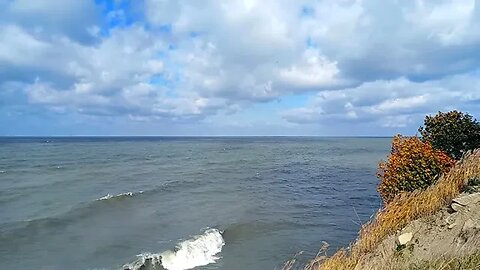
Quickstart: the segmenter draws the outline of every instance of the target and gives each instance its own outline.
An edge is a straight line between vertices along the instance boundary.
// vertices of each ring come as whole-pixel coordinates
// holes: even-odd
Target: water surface
[[[77,269],[121,269],[123,264],[135,262],[138,254],[159,254],[168,250],[175,251],[178,243],[186,245],[202,236],[209,228],[221,231],[224,244],[219,252],[207,258],[193,258],[201,261],[211,259],[215,262],[194,269],[256,270],[273,269],[300,250],[305,251],[304,258],[314,255],[322,241],[327,241],[333,249],[345,245],[355,238],[359,223],[367,220],[381,204],[375,190],[375,170],[377,161],[386,157],[391,139],[383,138],[248,137],[246,138],[163,138],[159,137],[119,138],[0,138],[0,261],[3,269],[43,269],[54,270]],[[195,248],[221,244],[212,237],[194,243]]]

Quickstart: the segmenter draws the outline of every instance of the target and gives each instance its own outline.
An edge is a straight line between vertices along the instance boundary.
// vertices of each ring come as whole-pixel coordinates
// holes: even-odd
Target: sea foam
[[[208,229],[203,234],[192,237],[192,238],[179,243],[174,250],[169,250],[156,254],[147,253],[138,255],[139,259],[131,264],[124,265],[123,269],[133,270],[146,269],[159,269],[176,270],[184,270],[191,269],[198,266],[202,266],[214,263],[219,259],[218,253],[220,253],[225,242],[220,231],[216,229]]]
[[[116,195],[114,195],[108,194],[98,199],[99,201],[112,199],[126,197],[132,197],[136,195],[137,194],[142,194],[143,192],[144,191],[140,191],[135,193],[133,192],[127,192]]]

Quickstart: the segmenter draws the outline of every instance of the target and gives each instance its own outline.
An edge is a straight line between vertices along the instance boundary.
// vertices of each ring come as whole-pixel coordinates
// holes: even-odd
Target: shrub
[[[441,150],[456,159],[460,159],[464,152],[475,149],[480,147],[480,124],[471,115],[456,111],[451,111],[446,113],[440,112],[434,116],[426,116],[424,122],[424,126],[420,127],[419,131],[422,137],[422,140],[427,141],[436,149]]]
[[[367,255],[374,250],[383,239],[399,230],[413,220],[433,214],[443,207],[449,205],[453,199],[459,195],[467,184],[469,179],[475,179],[480,178],[480,150],[476,150],[467,154],[458,162],[454,166],[449,172],[441,176],[439,180],[433,185],[424,190],[407,193],[403,196],[396,197],[391,203],[387,205],[376,214],[373,220],[362,226],[357,239],[347,250],[341,249],[332,256],[317,263],[314,267],[306,268],[308,270],[339,270],[362,269],[361,265],[362,259],[368,258]]]
[[[392,149],[387,161],[381,162],[379,164],[377,175],[380,181],[377,189],[384,203],[388,203],[398,194],[404,192],[410,192],[419,189],[424,189],[432,184],[437,180],[441,173],[447,172],[454,164],[454,160],[441,151],[433,149],[431,145],[427,142],[422,142],[418,137],[403,137],[398,135],[393,138],[392,145]]]

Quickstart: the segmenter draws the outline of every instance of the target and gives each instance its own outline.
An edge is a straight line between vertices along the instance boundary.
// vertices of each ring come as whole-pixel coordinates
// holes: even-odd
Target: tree
[[[435,149],[443,151],[452,157],[457,160],[461,158],[464,152],[475,149],[480,147],[480,124],[471,115],[460,112],[454,110],[447,113],[439,112],[434,116],[426,116],[424,122],[424,126],[420,127],[419,130],[423,141],[428,141]]]

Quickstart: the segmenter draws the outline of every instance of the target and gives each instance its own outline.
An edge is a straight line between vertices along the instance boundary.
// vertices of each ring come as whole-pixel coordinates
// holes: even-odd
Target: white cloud
[[[289,86],[301,89],[315,89],[335,86],[341,83],[338,77],[339,72],[336,62],[330,62],[316,50],[308,49],[302,55],[301,62],[290,67],[279,70],[279,81],[286,83]]]
[[[309,103],[284,113],[284,119],[296,123],[311,123],[325,121],[375,121],[381,126],[408,126],[418,114],[451,107],[471,108],[478,99],[477,67],[480,63],[478,26],[480,19],[479,9],[473,0],[412,1],[354,0],[331,1],[289,0],[237,0],[229,1],[145,0],[143,13],[128,25],[129,11],[120,9],[108,10],[100,17],[103,6],[90,1],[52,1],[0,0],[0,66],[6,69],[0,73],[0,85],[24,85],[23,94],[31,104],[66,112],[106,115],[125,115],[135,120],[162,119],[204,119],[219,113],[225,114],[240,111],[256,103],[272,102],[298,93],[316,95]],[[105,27],[113,21],[122,21],[116,26]]]
[[[429,102],[429,100],[434,99],[428,94],[421,94],[421,95],[410,97],[402,98],[398,98],[386,100],[382,102],[376,106],[371,110],[379,113],[386,112],[401,110],[423,106]]]
[[[0,23],[13,22],[19,26],[35,32],[40,35],[49,36],[53,35],[64,36],[83,42],[90,42],[91,38],[88,32],[88,28],[99,23],[100,16],[100,12],[93,1],[63,0],[37,0],[33,1],[27,0],[0,0]]]
[[[51,48],[50,44],[41,41],[28,33],[23,29],[15,25],[4,25],[0,27],[0,31],[3,35],[0,35],[0,61],[4,61],[12,65],[17,65],[26,66],[35,65],[47,52]]]
[[[99,43],[94,46],[84,45],[65,38],[52,39],[46,42],[16,27],[12,28],[20,33],[20,48],[24,48],[30,55],[20,53],[17,57],[2,49],[13,48],[15,44],[4,43],[4,47],[0,47],[0,61],[10,61],[19,66],[53,70],[56,76],[68,77],[71,82],[65,86],[56,82],[54,78],[48,77],[39,77],[25,89],[31,103],[46,105],[58,110],[66,111],[70,109],[80,113],[109,115],[120,114],[160,117],[189,117],[196,116],[203,117],[202,113],[213,108],[229,107],[223,103],[213,99],[209,100],[200,97],[194,93],[176,93],[174,98],[166,94],[168,89],[163,86],[150,82],[158,76],[168,76],[168,71],[164,70],[163,60],[157,55],[165,49],[165,45],[152,34],[145,31],[142,27],[134,26],[126,29],[113,30],[108,37],[102,38]],[[10,39],[6,42],[18,42]],[[31,54],[37,54],[31,59]]]
[[[303,107],[292,109],[284,112],[283,117],[288,121],[294,123],[314,123],[318,124],[335,123],[340,126],[344,122],[354,121],[359,122],[376,122],[379,126],[390,127],[403,127],[412,123],[420,123],[419,121],[424,115],[434,113],[439,110],[461,109],[473,113],[480,113],[478,106],[480,99],[480,78],[477,71],[463,75],[456,75],[437,80],[422,82],[413,82],[403,78],[392,80],[382,80],[364,83],[356,87],[330,91],[320,92]]]
[[[475,14],[475,0],[444,1],[436,4],[430,1],[418,0],[413,11],[406,14],[406,20],[418,26],[427,33],[429,38],[435,38],[445,45],[455,45],[462,44],[467,38],[478,38],[478,34],[471,27]]]

